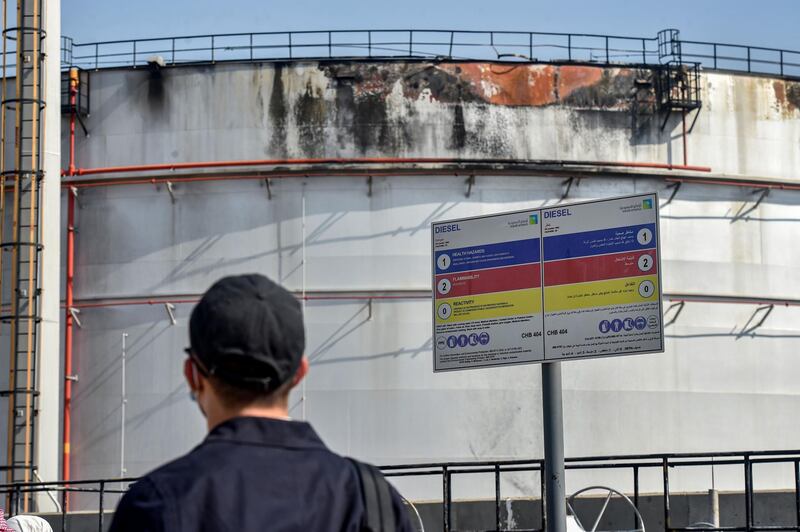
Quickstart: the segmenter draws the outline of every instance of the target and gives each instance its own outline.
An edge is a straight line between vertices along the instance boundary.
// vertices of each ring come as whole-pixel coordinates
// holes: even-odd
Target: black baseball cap
[[[209,288],[192,311],[189,324],[190,347],[186,350],[201,363],[202,369],[230,385],[268,392],[276,389],[293,377],[298,368],[305,349],[305,337],[301,305],[292,294],[263,275],[249,274],[222,278]]]

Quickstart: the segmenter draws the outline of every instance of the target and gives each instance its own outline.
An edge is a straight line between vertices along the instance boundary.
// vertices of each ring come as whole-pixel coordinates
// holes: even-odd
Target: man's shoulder
[[[153,484],[149,478],[143,477],[131,486],[123,496],[118,505],[110,528],[110,532],[132,532],[138,530],[145,530],[155,532],[164,532],[169,529],[166,523],[168,519],[166,501],[157,486]]]
[[[166,482],[174,481],[184,477],[188,478],[197,474],[197,456],[201,449],[201,444],[188,453],[172,460],[152,470],[141,477],[130,487],[130,490],[143,489],[152,490],[154,488],[158,490],[160,495],[161,486]]]
[[[172,502],[176,495],[186,488],[198,471],[197,464],[197,454],[202,446],[201,444],[188,453],[153,470],[141,477],[131,485],[123,496],[117,508],[111,529],[112,532],[118,532],[138,530],[168,531],[167,523],[174,521]]]
[[[330,479],[337,478],[349,484],[358,476],[357,468],[349,458],[340,455],[326,447],[299,450],[295,449],[284,449],[282,453],[272,455],[275,447],[264,447],[241,442],[219,441],[210,438],[205,440],[188,453],[156,468],[139,479],[130,489],[139,491],[146,490],[156,497],[179,498],[198,484],[206,484],[216,478],[230,477],[235,478],[243,474],[252,476],[254,471],[262,468],[266,470],[273,469],[278,462],[282,468],[295,470],[295,481],[300,481],[312,473],[321,475]],[[265,482],[270,482],[268,475],[256,475]],[[269,453],[266,457],[258,451],[265,450]],[[320,478],[315,478],[314,482],[319,482]]]
[[[128,523],[148,523],[144,530],[165,531],[175,527],[175,523],[186,522],[187,516],[182,513],[193,505],[193,493],[204,492],[219,476],[226,477],[231,471],[223,466],[223,471],[218,471],[214,464],[209,463],[208,449],[202,445],[193,451],[150,472],[131,486],[121,502],[115,520],[114,532],[126,532],[135,529],[126,527]],[[317,466],[313,467],[311,463],[305,463],[322,476],[316,478],[315,483],[319,484],[326,476],[329,481],[338,478],[334,483],[339,489],[329,491],[336,494],[335,500],[331,500],[326,504],[321,501],[320,507],[333,511],[335,507],[340,507],[337,512],[342,513],[344,507],[349,507],[347,520],[361,521],[364,515],[364,488],[357,464],[361,463],[327,450],[314,450]],[[376,467],[375,472],[388,488],[395,521],[395,530],[402,532],[413,530],[402,497],[382,476]],[[219,511],[213,505],[204,509],[204,515],[209,519]],[[211,501],[219,503],[216,498],[209,499],[202,497],[205,502]],[[298,472],[300,477],[308,476]]]
[[[146,506],[151,507],[156,505],[165,506],[167,500],[173,498],[182,491],[200,474],[213,474],[211,464],[204,464],[204,467],[199,467],[203,444],[200,444],[188,453],[162,465],[142,476],[129,487],[121,502],[136,506]]]

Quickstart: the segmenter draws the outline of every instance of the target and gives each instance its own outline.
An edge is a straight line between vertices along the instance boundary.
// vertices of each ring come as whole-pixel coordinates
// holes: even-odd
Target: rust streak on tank
[[[469,83],[474,93],[487,103],[506,106],[544,106],[556,103],[555,90],[555,67],[547,65],[514,65],[483,63],[442,64],[441,68]]]
[[[560,99],[564,99],[578,89],[595,85],[601,81],[604,69],[599,67],[573,66],[563,66],[559,68],[558,87],[558,92]]]
[[[772,85],[778,109],[783,115],[788,117],[797,114],[800,109],[800,82],[780,80],[774,80]]]

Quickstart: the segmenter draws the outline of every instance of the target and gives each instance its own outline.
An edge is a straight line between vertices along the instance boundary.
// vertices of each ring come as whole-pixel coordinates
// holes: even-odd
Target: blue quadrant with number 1
[[[436,252],[436,274],[454,273],[472,270],[507,266],[539,262],[540,256],[539,238],[530,239],[460,248],[444,251]]]
[[[655,240],[655,224],[649,223],[615,228],[589,231],[556,236],[544,236],[544,257],[545,261],[640,250],[656,247]],[[643,229],[649,230],[649,237],[641,244],[637,238],[638,232]]]

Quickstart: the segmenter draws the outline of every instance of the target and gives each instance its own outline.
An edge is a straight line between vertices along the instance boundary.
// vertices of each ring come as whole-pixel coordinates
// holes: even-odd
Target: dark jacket
[[[201,444],[188,454],[155,470],[134,484],[121,500],[109,532],[170,532],[361,531],[365,516],[358,472],[351,462],[328,449],[308,423],[249,417],[230,420],[215,427]],[[401,497],[392,489],[392,497],[398,532],[412,531]]]

